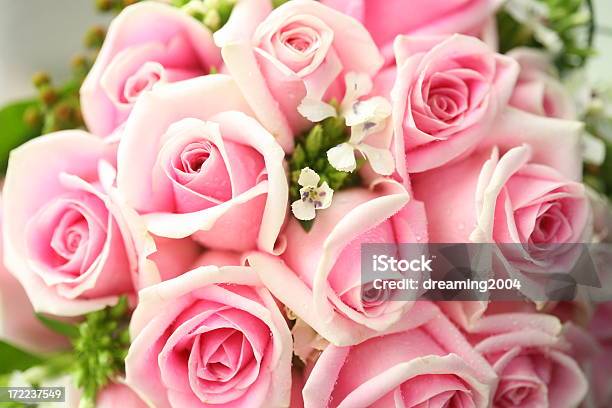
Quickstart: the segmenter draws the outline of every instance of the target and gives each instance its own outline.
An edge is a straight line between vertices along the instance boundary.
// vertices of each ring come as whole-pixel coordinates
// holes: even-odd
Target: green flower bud
[[[204,17],[203,22],[211,31],[215,31],[219,29],[221,26],[221,18],[218,11],[216,9],[212,9],[208,11]]]
[[[50,84],[50,79],[49,75],[45,72],[38,72],[33,75],[32,80],[33,83],[35,87],[40,89],[41,87],[46,86]]]
[[[99,49],[102,45],[104,41],[106,35],[106,31],[104,27],[98,26],[94,26],[89,29],[86,34],[84,39],[84,43],[87,48],[94,49]]]
[[[116,5],[115,1],[111,0],[96,0],[96,8],[100,11],[109,11],[113,9]]]
[[[48,86],[41,88],[40,96],[42,101],[45,106],[50,106],[54,105],[57,101],[58,99],[58,95],[56,91],[56,90],[49,86]]]
[[[23,119],[26,124],[30,127],[35,129],[40,127],[42,125],[44,117],[39,107],[35,106],[31,106],[25,110]]]

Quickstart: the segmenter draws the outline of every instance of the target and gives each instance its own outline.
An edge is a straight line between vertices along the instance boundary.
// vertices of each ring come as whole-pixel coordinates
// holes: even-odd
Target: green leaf
[[[0,109],[0,171],[4,172],[7,165],[10,151],[32,138],[41,134],[41,128],[33,128],[27,125],[24,120],[24,114],[28,108],[36,108],[38,104],[38,100],[25,100],[8,105]]]
[[[44,359],[38,356],[18,348],[4,341],[0,340],[0,375],[10,373],[14,371],[22,371],[39,364],[43,363]]]
[[[68,337],[72,339],[76,338],[79,334],[78,326],[73,324],[50,318],[40,313],[36,313],[37,319],[44,325],[51,330],[64,336]]]

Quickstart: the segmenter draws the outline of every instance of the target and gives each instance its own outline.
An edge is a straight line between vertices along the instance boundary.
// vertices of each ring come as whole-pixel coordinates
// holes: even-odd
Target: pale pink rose
[[[538,408],[577,407],[585,397],[588,387],[585,377],[575,360],[568,355],[570,351],[569,346],[560,335],[561,324],[550,325],[550,315],[520,314],[502,314],[494,316],[494,321],[488,323],[475,338],[475,350],[482,354],[492,365],[499,378],[499,382],[493,398],[493,407],[507,408],[514,407]]]
[[[567,119],[576,119],[576,108],[570,94],[560,81],[550,58],[545,52],[530,48],[517,48],[506,54],[517,60],[521,69],[517,83],[509,103],[510,105],[522,110],[543,116]]]
[[[143,215],[147,229],[156,236],[178,239],[191,236],[208,247],[221,249],[244,250],[257,248],[272,253],[287,210],[288,187],[283,164],[284,152],[272,136],[255,120],[243,112],[250,112],[239,91],[229,77],[221,75],[210,75],[165,86],[143,95],[126,124],[124,136],[119,144],[117,186],[129,205]]]
[[[113,20],[99,55],[80,90],[83,116],[88,128],[92,133],[102,136],[107,136],[121,126],[132,110],[135,102],[143,94],[161,84],[173,82],[208,74],[214,68],[218,70],[222,63],[220,51],[214,44],[211,32],[202,24],[187,14],[172,6],[153,2],[145,2],[128,7]]]
[[[551,167],[568,179],[575,181],[582,181],[583,157],[583,138],[584,124],[578,121],[544,117],[520,110],[509,106],[497,120],[488,137],[481,142],[480,150],[496,146],[504,153],[513,148],[526,144],[530,147],[533,162]],[[550,146],[555,146],[554,154],[551,154]]]
[[[136,269],[136,253],[119,205],[109,195],[114,174],[113,164],[116,150],[101,139],[82,131],[72,130],[43,136],[27,143],[12,152],[8,167],[4,190],[4,222],[5,264],[24,287],[36,311],[67,316],[80,315],[115,303],[120,295],[133,292],[132,275]]]
[[[293,135],[305,130],[310,124],[296,109],[305,98],[316,101],[327,100],[333,97],[340,100],[344,94],[344,73],[351,72],[373,76],[383,64],[382,57],[366,29],[355,20],[315,1],[307,0],[292,0],[275,9],[257,28],[248,43],[236,43],[224,45],[222,52],[226,67],[237,82],[261,122],[277,137],[285,149],[291,150],[293,145]]]
[[[0,235],[0,339],[7,341],[12,344],[31,351],[41,353],[55,351],[68,346],[67,339],[54,333],[43,325],[36,317],[32,305],[20,283],[5,269],[4,262],[2,238]]]
[[[274,299],[251,268],[239,266],[201,266],[176,278],[141,290],[139,303],[132,318],[130,332],[133,340],[126,361],[127,384],[158,408],[196,406],[251,407],[266,406],[275,407],[288,406],[291,393],[291,333]],[[210,253],[199,262],[224,259],[236,264],[240,261],[237,255]]]
[[[177,276],[188,270],[203,253],[203,248],[190,238],[174,239],[156,236],[149,233],[141,216],[125,202],[124,196],[113,186],[108,192],[110,197],[118,206],[125,221],[128,233],[132,240],[137,256],[135,261],[137,265],[132,271],[132,280],[135,291]],[[116,172],[113,172],[111,179],[116,180]]]
[[[265,19],[272,9],[272,0],[237,0],[233,7],[228,22],[213,34],[215,44],[220,47],[227,44],[245,41],[249,41],[252,34],[260,23]]]
[[[259,253],[248,255],[248,263],[255,268],[270,291],[296,315],[310,325],[324,338],[337,345],[352,345],[396,324],[411,306],[411,302],[394,300],[394,293],[367,286],[361,279],[360,252],[362,243],[386,243],[427,242],[426,223],[422,207],[416,200],[408,205],[409,194],[400,184],[389,180],[374,183],[370,190],[358,188],[335,193],[331,207],[319,213],[311,230],[307,233],[295,218],[290,219],[283,234],[286,239],[286,248],[281,259]]]
[[[305,408],[345,407],[414,407],[482,408],[488,407],[491,390],[496,377],[488,363],[477,354],[459,331],[433,306],[426,302],[417,302],[414,307],[421,320],[401,331],[389,332],[356,345],[347,347],[328,346],[310,370],[303,392]]]
[[[395,51],[397,62],[397,77],[392,93],[396,164],[400,176],[405,178],[407,173],[420,172],[437,167],[468,154],[488,136],[501,112],[505,108],[513,90],[518,73],[518,63],[511,58],[495,53],[483,42],[475,38],[462,35],[454,35],[447,37],[398,37],[395,42]]]
[[[393,42],[396,36],[405,34],[416,35],[432,35],[461,33],[472,35],[481,35],[488,22],[502,2],[498,0],[389,0],[384,1],[376,0],[322,0],[322,3],[328,5],[353,17],[362,22],[370,33],[388,61],[392,59],[393,51]]]
[[[508,249],[510,254],[503,253],[521,271],[551,271],[557,267],[568,273],[571,269],[568,259],[572,259],[574,244],[589,241],[591,212],[584,186],[580,183],[569,180],[553,168],[531,162],[532,154],[528,144],[510,150],[500,157],[498,149],[479,151],[463,161],[413,176],[413,185],[416,198],[424,202],[429,223],[430,242],[479,242],[513,244],[504,246],[501,250]]]
[[[131,388],[124,384],[120,383],[111,383],[99,392],[96,401],[96,408],[115,408],[121,406],[132,408],[147,408],[148,406]]]

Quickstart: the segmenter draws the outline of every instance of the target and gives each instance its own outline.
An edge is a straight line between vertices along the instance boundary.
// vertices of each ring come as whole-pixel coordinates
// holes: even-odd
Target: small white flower
[[[373,90],[373,83],[368,75],[349,72],[345,75],[346,92],[339,108],[340,113],[345,119],[346,125],[351,128],[351,136],[349,141],[334,147],[327,152],[328,161],[338,171],[353,172],[356,168],[355,150],[359,151],[368,161],[375,172],[382,175],[390,175],[394,169],[394,162],[391,152],[386,149],[377,148],[363,142],[367,136],[383,129],[392,112],[392,107],[388,100],[380,96],[376,96],[363,100],[359,99],[368,94]],[[336,115],[336,109],[331,105],[319,100],[304,98],[297,110],[306,118],[314,122],[318,122]]]
[[[588,132],[584,131],[582,139],[582,152],[583,160],[587,163],[592,164],[598,166],[602,165],[605,159],[606,153],[606,146],[604,142],[600,139],[594,136]]]
[[[355,170],[357,165],[355,157],[355,151],[360,152],[367,160],[375,172],[382,175],[391,175],[395,166],[393,157],[391,153],[388,149],[377,148],[364,142],[367,136],[384,128],[386,119],[391,113],[391,107],[389,103],[385,98],[379,97],[375,97],[365,101],[359,101],[353,104],[351,120],[351,136],[348,142],[336,146],[327,151],[328,162],[336,169],[340,171],[351,172]],[[347,124],[349,120],[347,117]]]
[[[360,74],[353,72],[348,72],[345,76],[345,82],[346,88],[345,95],[340,106],[340,114],[346,117],[350,112],[354,103],[360,98],[368,94],[372,91],[373,85],[371,80],[367,74]],[[311,122],[319,122],[327,118],[336,116],[337,112],[334,106],[319,99],[316,99],[306,96],[301,102],[297,109],[300,114]]]
[[[300,198],[292,203],[292,211],[295,217],[300,220],[305,221],[314,219],[316,214],[316,210],[320,210],[328,208],[331,204],[334,191],[328,185],[326,181],[319,187],[320,176],[309,167],[302,169],[298,180],[298,184],[303,187],[300,190]]]

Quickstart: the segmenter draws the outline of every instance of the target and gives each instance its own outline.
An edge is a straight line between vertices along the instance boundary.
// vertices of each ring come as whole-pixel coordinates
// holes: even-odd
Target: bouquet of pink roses
[[[612,246],[612,213],[605,195],[612,195],[612,98],[603,90],[591,88],[581,68],[589,57],[595,27],[590,2],[579,0],[352,0],[223,0],[127,1],[98,1],[100,8],[118,11],[107,31],[95,29],[87,35],[91,53],[75,60],[75,79],[58,87],[43,73],[34,78],[41,97],[1,109],[3,145],[9,154],[2,196],[3,268],[0,278],[0,405],[54,401],[82,407],[481,407],[609,407],[612,402]],[[445,253],[452,272],[463,271],[446,249],[468,253],[488,279],[477,280],[474,274],[435,277]],[[15,394],[15,390],[51,393]]]

